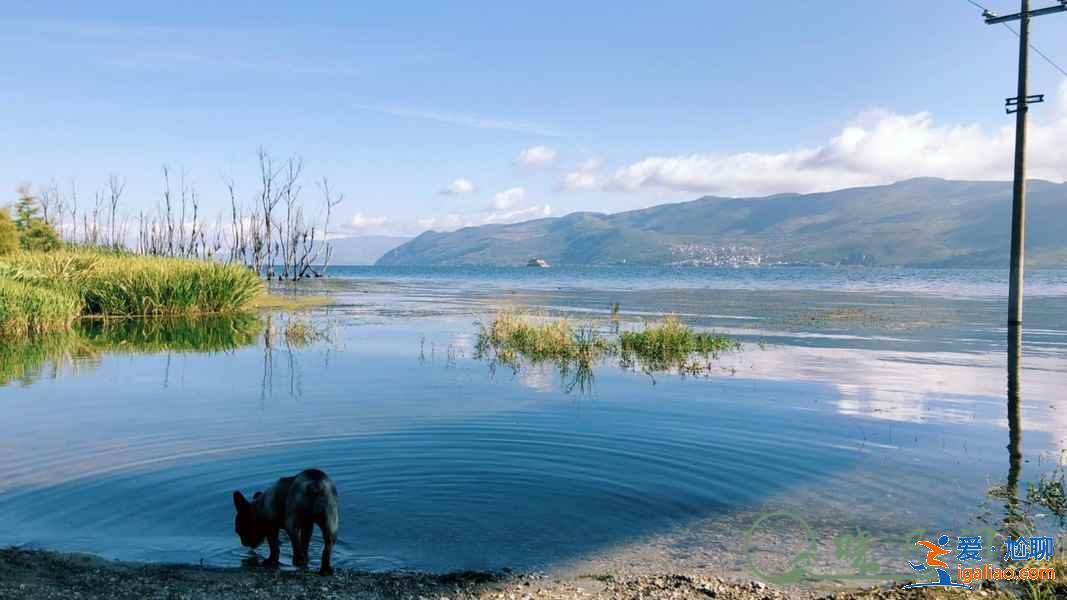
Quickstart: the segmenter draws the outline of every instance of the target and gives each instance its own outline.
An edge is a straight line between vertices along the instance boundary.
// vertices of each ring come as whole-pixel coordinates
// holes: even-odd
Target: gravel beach
[[[575,598],[636,599],[681,599],[714,598],[729,600],[783,600],[788,598],[848,600],[893,600],[911,598],[940,598],[938,593],[905,592],[898,589],[876,588],[817,593],[781,590],[758,582],[738,583],[681,574],[648,575],[624,577],[590,575],[564,580],[540,574],[459,572],[441,575],[413,573],[372,573],[338,569],[333,577],[321,577],[314,573],[258,568],[217,568],[188,565],[140,564],[106,560],[95,556],[11,548],[0,551],[0,599],[160,599],[175,600],[214,599],[231,600],[251,598],[292,599],[484,599],[521,600]],[[1005,593],[979,591],[982,598],[1009,598]]]

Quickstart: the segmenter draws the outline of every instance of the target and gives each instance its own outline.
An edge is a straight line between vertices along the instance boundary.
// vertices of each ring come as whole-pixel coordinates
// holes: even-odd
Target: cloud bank
[[[904,115],[886,111],[872,111],[859,116],[823,145],[775,153],[693,154],[669,156],[650,156],[605,174],[596,169],[580,168],[566,175],[560,185],[567,190],[596,190],[632,192],[653,189],[728,195],[760,195],[787,192],[818,192],[854,186],[883,184],[914,177],[927,176],[972,180],[1004,180],[1012,178],[1014,127],[1009,118],[1003,127],[991,129],[975,125],[940,124],[927,112]],[[1063,83],[1052,105],[1042,120],[1035,109],[1028,134],[1028,177],[1061,181],[1067,178],[1067,82]]]

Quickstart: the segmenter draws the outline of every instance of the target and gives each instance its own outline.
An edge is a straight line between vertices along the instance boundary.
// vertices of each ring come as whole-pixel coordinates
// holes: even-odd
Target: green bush
[[[52,226],[39,216],[38,201],[32,194],[28,185],[18,187],[19,198],[15,205],[15,216],[14,223],[18,231],[19,241],[19,246],[25,250],[49,252],[58,249],[62,244],[58,234]]]
[[[56,231],[51,225],[40,219],[33,219],[27,223],[25,230],[22,231],[19,240],[20,246],[23,250],[47,252],[53,251],[58,249],[63,245]]]

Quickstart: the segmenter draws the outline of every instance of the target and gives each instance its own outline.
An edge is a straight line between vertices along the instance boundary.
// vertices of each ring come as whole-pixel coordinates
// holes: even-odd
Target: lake
[[[334,303],[302,313],[87,325],[71,338],[0,350],[0,542],[135,560],[235,565],[248,557],[233,532],[232,490],[252,493],[280,477],[316,465],[337,481],[342,503],[342,526],[334,564],[368,570],[535,569],[566,572],[707,570],[722,573],[785,572],[798,552],[772,553],[769,548],[813,549],[808,572],[872,578],[907,570],[898,550],[909,546],[918,531],[955,533],[1001,527],[1006,503],[994,490],[1010,477],[1005,362],[1006,272],[995,271],[779,268],[756,269],[559,268],[525,269],[338,267],[328,277],[279,290],[294,294],[331,295]],[[503,306],[572,318],[607,330],[614,303],[623,329],[671,312],[693,326],[739,338],[744,348],[718,357],[701,376],[648,372],[606,358],[587,382],[549,363],[508,367],[477,355],[478,324]],[[1021,476],[1018,489],[1055,474],[1067,448],[1067,423],[1062,390],[1067,381],[1067,270],[1028,271],[1022,390]],[[282,333],[289,319],[307,319],[320,334],[308,343],[287,342]],[[866,570],[840,549],[843,540],[867,539],[872,563]],[[1045,518],[1042,530],[1063,532],[1062,523]]]

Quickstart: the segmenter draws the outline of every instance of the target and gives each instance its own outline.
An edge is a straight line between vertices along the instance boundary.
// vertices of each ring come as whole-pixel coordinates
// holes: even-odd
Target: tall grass
[[[263,290],[263,284],[255,274],[243,267],[189,259],[149,257],[109,253],[86,249],[75,249],[52,252],[18,252],[0,257],[0,335],[31,335],[66,329],[79,316],[119,316],[184,315],[232,312],[246,308]]]
[[[255,274],[243,267],[189,259],[150,257],[104,253],[87,250],[67,250],[47,253],[19,252],[0,260],[0,267],[7,265],[7,276],[39,286],[67,290],[80,295],[84,303],[84,314],[116,316],[173,315],[235,311],[245,307],[263,290],[263,284]],[[5,276],[5,270],[0,270],[0,277]]]
[[[40,335],[68,329],[79,315],[83,305],[82,300],[75,294],[62,290],[37,286],[19,281],[0,278],[0,336],[9,337]]]

